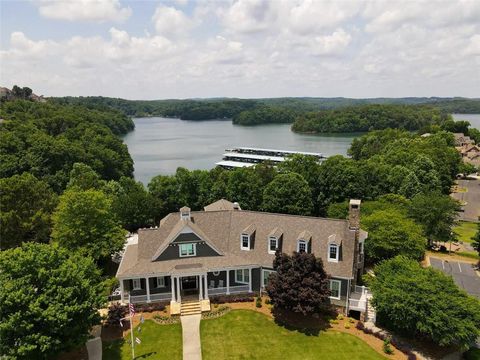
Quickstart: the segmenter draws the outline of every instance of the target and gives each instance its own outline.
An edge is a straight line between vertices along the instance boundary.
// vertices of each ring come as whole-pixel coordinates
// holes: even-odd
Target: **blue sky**
[[[138,99],[205,97],[229,96],[247,98],[289,96],[358,97],[443,96],[479,97],[480,67],[480,0],[387,1],[375,0],[367,1],[277,0],[273,1],[247,0],[210,1],[206,0],[138,1],[106,0],[69,0],[1,1],[0,84],[9,87],[15,84],[32,87],[36,93],[48,96],[77,95],[99,95]]]

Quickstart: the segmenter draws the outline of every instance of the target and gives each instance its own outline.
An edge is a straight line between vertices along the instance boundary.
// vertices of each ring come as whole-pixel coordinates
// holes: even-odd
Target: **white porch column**
[[[171,274],[170,278],[171,284],[171,301],[175,302],[176,301],[175,292],[175,276],[174,278]]]
[[[150,303],[151,302],[150,295],[150,290],[149,279],[150,278],[146,277],[146,287],[147,299],[147,303]]]
[[[202,292],[203,288],[203,275],[198,275],[198,280],[199,296],[199,300],[203,300],[203,296]]]
[[[125,302],[124,301],[124,281],[122,278],[120,281],[120,289],[121,295],[120,293],[121,299],[121,303]]]
[[[180,282],[179,277],[176,278],[177,284],[177,302],[181,302],[181,297]]]
[[[249,270],[249,292],[252,292],[252,268],[247,269]]]
[[[230,269],[227,269],[226,272],[226,287],[227,285],[226,294],[229,295],[230,293],[230,288],[229,290],[230,284],[230,279],[229,272],[230,274]]]
[[[205,294],[204,299],[208,300],[207,299],[209,298],[208,293],[208,287],[207,280],[208,274],[207,272],[204,276],[204,290]]]

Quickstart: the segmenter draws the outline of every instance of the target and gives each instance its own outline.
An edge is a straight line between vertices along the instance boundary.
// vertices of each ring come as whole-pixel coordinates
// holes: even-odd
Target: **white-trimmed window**
[[[297,243],[297,252],[307,252],[307,244],[306,240],[298,240]]]
[[[161,276],[163,277],[156,277],[156,286],[157,288],[161,288],[165,287],[165,277]]]
[[[275,254],[275,253],[278,248],[278,238],[274,237],[269,237],[268,244],[268,253],[271,254]]]
[[[141,290],[141,279],[132,279],[133,285],[133,290]]]
[[[335,299],[340,299],[341,291],[341,281],[339,280],[332,280],[331,278],[329,287],[330,291],[330,298]]]
[[[270,270],[262,269],[262,286],[265,287],[267,285],[269,276],[273,273],[276,273],[276,271]]]
[[[246,234],[242,234],[241,237],[241,250],[250,250],[250,235]]]
[[[364,244],[363,242],[359,242],[358,244],[359,248],[359,253],[362,254],[364,253]]]
[[[184,257],[195,256],[196,254],[196,244],[194,243],[189,243],[185,244],[180,244],[179,247],[179,255],[180,257]]]
[[[331,262],[338,262],[339,258],[339,246],[335,244],[329,244],[328,249],[328,261]]]
[[[249,282],[249,269],[239,269],[235,271],[235,281],[238,283],[248,284]]]

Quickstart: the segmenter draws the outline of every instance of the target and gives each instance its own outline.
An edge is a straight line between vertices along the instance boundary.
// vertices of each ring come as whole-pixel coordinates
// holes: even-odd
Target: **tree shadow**
[[[320,314],[313,314],[305,315],[282,309],[274,308],[272,311],[275,323],[280,326],[291,331],[297,331],[309,336],[318,336],[321,331],[324,331],[331,327],[329,320],[336,318],[337,314],[333,309],[327,309]]]
[[[156,351],[152,351],[154,352],[151,352],[137,356],[134,358],[135,360],[138,359],[144,359],[153,355],[157,354],[157,352]]]

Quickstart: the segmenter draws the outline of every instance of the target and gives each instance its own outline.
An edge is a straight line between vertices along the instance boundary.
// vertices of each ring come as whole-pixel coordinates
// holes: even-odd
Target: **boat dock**
[[[295,151],[270,149],[243,147],[234,147],[236,148],[225,149],[226,153],[223,154],[223,160],[216,163],[216,165],[229,169],[235,168],[250,167],[260,163],[268,161],[274,165],[285,161],[287,157],[296,154],[311,156],[315,157],[320,162],[326,159],[327,157],[321,153]]]

